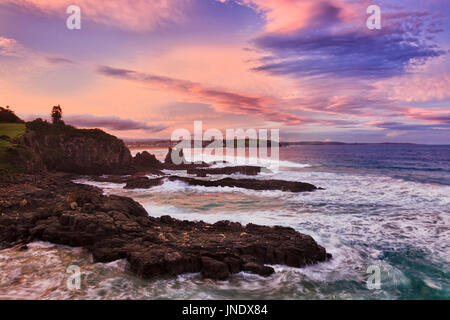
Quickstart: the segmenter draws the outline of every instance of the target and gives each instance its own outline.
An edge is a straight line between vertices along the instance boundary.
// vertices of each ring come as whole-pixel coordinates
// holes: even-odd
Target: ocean
[[[13,248],[0,251],[0,298],[73,299],[450,299],[450,146],[387,144],[366,145],[315,145],[280,147],[280,167],[260,173],[256,179],[276,179],[307,182],[325,189],[309,193],[295,193],[276,191],[252,191],[238,188],[189,186],[179,181],[165,183],[148,190],[124,190],[122,184],[102,183],[81,179],[76,182],[98,185],[107,194],[117,194],[131,197],[142,204],[151,216],[170,215],[175,218],[211,222],[226,220],[248,223],[288,226],[311,236],[334,256],[330,261],[298,269],[284,266],[274,266],[276,273],[266,278],[244,272],[234,275],[227,281],[211,281],[195,273],[142,281],[126,271],[126,261],[118,261],[107,264],[93,263],[92,258],[86,250],[38,242],[32,243],[28,251],[19,251]],[[80,265],[83,274],[81,290],[67,290],[65,269],[72,264]],[[368,268],[380,270],[379,289],[367,288]],[[151,149],[159,159],[164,159],[167,149]],[[186,171],[175,171],[170,174],[186,175]],[[240,174],[233,178],[244,178]]]

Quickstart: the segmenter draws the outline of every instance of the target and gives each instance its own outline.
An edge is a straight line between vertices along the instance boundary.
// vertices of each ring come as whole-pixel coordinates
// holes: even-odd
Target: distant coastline
[[[378,143],[358,142],[350,143],[335,141],[295,141],[291,142],[287,141],[281,141],[279,144],[280,147],[308,145],[422,145],[424,144],[410,143],[404,143],[382,142]],[[146,140],[139,140],[123,139],[125,143],[128,148],[163,148],[174,147],[178,142],[167,140],[150,139]],[[203,145],[206,146],[211,142],[204,142]],[[248,139],[246,142],[246,146],[250,145],[249,144]],[[270,140],[267,145],[270,146]],[[194,142],[193,140],[192,146]]]

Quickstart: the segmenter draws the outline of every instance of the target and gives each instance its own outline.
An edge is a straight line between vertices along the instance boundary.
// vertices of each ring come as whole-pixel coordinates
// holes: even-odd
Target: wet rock
[[[123,188],[128,189],[146,189],[161,185],[163,182],[163,178],[159,178],[151,179],[147,177],[139,177],[137,178],[132,178],[126,181],[126,186]]]
[[[307,183],[290,181],[278,180],[269,180],[247,179],[240,179],[226,178],[218,180],[201,180],[193,178],[182,177],[176,176],[170,176],[168,179],[172,181],[182,181],[190,185],[210,187],[235,187],[254,190],[276,190],[294,192],[300,192],[313,191],[318,189],[317,187],[311,184]]]
[[[225,175],[238,174],[254,176],[261,172],[262,167],[256,166],[233,166],[235,167],[212,168],[203,168],[191,169],[187,170],[188,175],[189,174],[195,174],[200,177],[201,176],[206,176],[207,174],[216,175],[221,174]]]
[[[163,164],[156,158],[156,156],[146,151],[142,151],[144,152],[138,153],[133,157],[132,163],[136,170],[141,171],[152,171],[154,170],[159,172],[160,171],[158,170],[163,168]]]
[[[309,236],[298,233],[293,228],[260,226],[252,224],[245,226],[231,221],[220,221],[212,225],[204,222],[183,221],[167,216],[156,218],[150,217],[143,207],[132,199],[118,196],[105,196],[98,188],[72,183],[63,177],[45,176],[36,176],[32,186],[27,176],[17,176],[14,182],[0,183],[1,214],[0,219],[0,245],[3,246],[27,243],[36,239],[60,244],[86,248],[92,252],[95,261],[108,262],[120,259],[127,259],[132,272],[143,278],[195,272],[201,272],[204,277],[220,280],[226,279],[230,274],[246,271],[266,276],[272,274],[274,269],[264,264],[281,264],[297,267],[328,260],[332,257]],[[21,207],[17,204],[26,197],[32,203],[37,205]],[[66,200],[76,200],[78,204],[77,210],[71,210]],[[16,205],[2,205],[9,202]]]
[[[292,192],[308,192],[322,189],[308,183],[291,181],[277,180],[242,179],[225,178],[218,180],[207,180],[176,176],[169,176],[167,177],[154,178],[152,179],[145,177],[131,178],[126,181],[125,189],[146,189],[161,185],[165,179],[172,181],[181,181],[193,186],[216,187],[235,187],[254,190],[276,190]]]
[[[255,262],[249,262],[245,264],[244,265],[242,269],[245,271],[247,271],[263,276],[269,276],[275,272],[273,268],[271,267],[262,265]]]
[[[126,183],[126,181],[130,179],[131,176],[129,175],[123,176],[117,175],[119,176],[113,175],[115,176],[92,176],[90,180],[98,182],[102,182],[115,183],[119,184],[122,183]]]
[[[198,163],[194,163],[187,161],[184,156],[183,149],[171,148],[170,147],[164,161],[163,168],[169,170],[188,170],[209,167],[209,164],[204,162]]]
[[[229,257],[225,257],[227,258],[224,258],[223,262],[227,264],[229,272],[232,273],[239,273],[242,269],[241,264],[241,260],[237,258]]]
[[[131,216],[138,217],[146,217],[149,215],[144,208],[136,202],[130,198],[112,195],[105,198],[101,197],[102,202],[100,208],[102,210],[107,212],[114,211],[118,211],[127,214],[127,217]]]
[[[94,211],[95,209],[95,205],[91,203],[85,203],[82,208],[82,211],[85,212],[90,213]]]
[[[184,157],[183,150],[177,150],[179,149],[169,147],[169,149],[164,161],[164,164],[167,165],[180,165],[186,163],[186,161]],[[174,160],[178,160],[179,161],[174,161]]]
[[[229,269],[227,264],[223,262],[207,257],[203,257],[201,258],[202,262],[202,274],[204,277],[219,280],[225,280],[229,275],[230,274]]]

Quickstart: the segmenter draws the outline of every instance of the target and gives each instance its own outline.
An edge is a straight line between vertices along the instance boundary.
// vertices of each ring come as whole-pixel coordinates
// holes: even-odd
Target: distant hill
[[[348,143],[333,141],[297,141],[295,142],[280,142],[280,147],[294,145],[369,145],[390,144],[394,145],[401,144],[408,144],[413,145],[413,143],[392,143],[388,142],[372,143],[367,143],[363,142],[357,143],[358,142],[352,143]]]
[[[360,142],[348,143],[336,141],[279,141],[279,147],[296,146],[322,145],[326,146],[327,145],[343,145],[341,146],[350,145],[379,145],[384,144],[389,145],[406,144],[410,145],[414,145],[414,143],[392,143],[388,142],[372,143]],[[173,147],[180,142],[175,141],[160,139],[138,139],[132,140],[130,139],[125,141],[126,145],[130,148],[138,149],[153,148],[164,148]],[[210,141],[203,141],[202,145],[205,147],[211,143]],[[246,138],[244,144],[248,148],[250,140]],[[271,142],[269,139],[267,142],[267,147],[270,148],[271,146]],[[191,145],[194,146],[195,141],[191,141]],[[235,139],[235,147],[237,146],[237,142]],[[243,142],[243,139],[238,141]],[[226,146],[226,140],[225,143]]]
[[[162,140],[148,139],[143,139],[141,140],[131,140],[125,141],[126,145],[130,148],[141,148],[164,147],[173,147],[181,141]],[[247,147],[251,146],[264,145],[270,148],[273,143],[274,147],[278,142],[270,140],[254,139],[250,139],[245,139],[224,140],[222,144],[223,148],[231,146],[235,148],[243,146]],[[210,145],[213,141],[201,141],[191,140],[190,143],[193,148],[195,146],[197,141],[201,143],[202,147],[204,148]]]
[[[295,142],[280,142],[280,145],[281,147],[291,145],[344,145],[348,144],[348,143],[333,141],[297,141]]]

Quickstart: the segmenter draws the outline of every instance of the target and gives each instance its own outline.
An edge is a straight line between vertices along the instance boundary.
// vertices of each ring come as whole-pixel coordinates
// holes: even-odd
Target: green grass
[[[22,147],[18,145],[14,144],[7,140],[0,138],[0,169],[10,170],[14,169],[14,165],[15,157],[22,157],[24,152]],[[21,123],[0,123],[0,136],[7,136],[12,139],[21,135],[25,133],[26,129],[25,124]]]
[[[24,134],[26,129],[25,124],[21,123],[0,123],[0,136],[5,135],[10,137],[11,139],[23,134]]]

